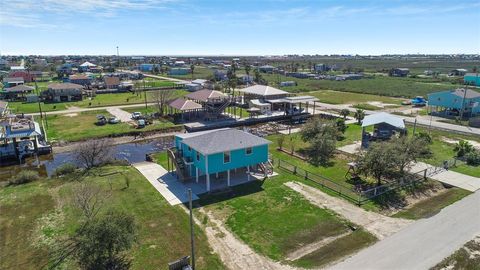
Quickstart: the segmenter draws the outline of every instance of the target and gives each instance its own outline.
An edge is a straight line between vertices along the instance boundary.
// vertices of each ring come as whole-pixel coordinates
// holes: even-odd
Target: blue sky
[[[365,54],[412,53],[480,53],[480,1],[449,0],[413,1],[386,0],[382,1],[359,0],[355,1],[245,0],[230,1],[226,0],[63,0],[11,0],[0,3],[0,54],[42,54],[46,55],[69,54],[115,54],[115,47],[119,46],[121,55],[263,55],[286,54]]]

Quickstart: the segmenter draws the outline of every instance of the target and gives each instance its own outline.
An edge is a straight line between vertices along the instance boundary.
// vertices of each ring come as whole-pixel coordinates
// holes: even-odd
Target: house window
[[[245,152],[246,150],[246,155],[248,155],[252,154],[252,149],[253,148],[250,147],[246,148]]]
[[[200,161],[200,155],[197,151],[196,156],[196,160],[199,161]]]
[[[224,163],[229,163],[231,159],[231,154],[229,150],[228,152],[224,152]]]

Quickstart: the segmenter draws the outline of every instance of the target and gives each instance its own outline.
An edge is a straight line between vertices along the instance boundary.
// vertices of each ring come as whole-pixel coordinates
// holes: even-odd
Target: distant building
[[[480,86],[480,74],[478,73],[468,73],[464,75],[464,83],[468,85]]]
[[[24,66],[11,66],[10,69],[12,71],[24,71],[26,70]]]
[[[467,75],[465,74],[469,71],[466,69],[455,69],[451,70],[451,71],[449,75],[454,76],[462,76]]]
[[[2,98],[7,100],[16,101],[25,101],[27,95],[32,93],[34,89],[33,87],[25,85],[18,85],[11,87],[7,88],[6,87],[2,93]]]
[[[171,75],[185,75],[189,74],[190,70],[191,69],[185,68],[171,68],[170,70],[169,68],[168,74]]]
[[[37,72],[17,71],[13,71],[9,73],[8,77],[15,78],[23,78],[24,82],[26,83],[34,81],[38,73]]]
[[[120,85],[120,78],[116,76],[105,76],[104,79],[105,87],[108,89],[118,89]]]
[[[294,81],[283,81],[285,82],[281,82],[280,85],[282,87],[296,86],[298,84]]]
[[[227,74],[223,71],[219,70],[215,70],[214,73],[214,77],[216,81],[220,81],[227,80]]]
[[[389,75],[395,77],[406,77],[409,73],[409,69],[407,68],[393,68],[392,70],[391,68]]]
[[[275,68],[274,66],[268,65],[265,65],[258,67],[258,69],[260,72],[267,73],[273,73],[273,72]]]
[[[87,62],[82,63],[79,67],[80,68],[78,68],[80,72],[84,72],[91,71],[97,67],[98,66],[94,64],[87,61]]]
[[[187,90],[192,92],[197,91],[203,89],[203,86],[201,84],[189,83],[187,84],[185,84],[185,86]]]
[[[342,75],[337,75],[335,78],[335,80],[339,81],[350,80],[358,80],[362,78],[364,76],[360,74],[340,74]]]
[[[74,75],[70,75],[68,81],[71,83],[77,84],[85,86],[87,86],[91,84],[91,78],[83,74],[76,74]]]
[[[5,77],[7,78],[3,78],[3,84],[5,88],[14,87],[14,86],[23,85],[24,83],[24,79],[21,77]]]
[[[70,83],[54,83],[48,85],[47,90],[42,92],[42,97],[43,95],[46,101],[57,102],[62,102],[71,101],[82,100],[83,86],[81,85]]]
[[[480,115],[480,93],[476,91],[469,89],[465,89],[459,88],[459,89],[443,91],[434,93],[428,94],[428,106],[430,106],[431,110],[445,115],[446,116],[452,115],[455,116],[459,115],[463,109],[464,116],[468,117]]]
[[[315,64],[314,67],[315,72],[325,72],[330,70],[331,69],[328,65],[324,64]]]

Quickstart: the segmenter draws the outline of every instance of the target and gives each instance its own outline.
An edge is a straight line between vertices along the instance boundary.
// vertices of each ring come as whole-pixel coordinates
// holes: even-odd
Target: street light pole
[[[195,270],[195,255],[194,236],[194,226],[193,221],[192,202],[192,192],[191,188],[188,189],[189,201],[189,206],[190,224],[191,242],[191,265],[193,270]]]
[[[143,77],[143,87],[144,95],[145,107],[146,111],[148,107],[147,106],[147,102],[146,89],[145,80]]]

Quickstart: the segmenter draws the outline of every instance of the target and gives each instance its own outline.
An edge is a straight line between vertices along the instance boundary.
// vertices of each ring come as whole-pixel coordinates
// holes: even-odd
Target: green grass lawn
[[[462,247],[456,251],[451,255],[435,266],[429,270],[441,270],[446,269],[461,270],[476,270],[480,269],[480,236],[476,236],[476,239],[472,240],[468,242]]]
[[[212,196],[204,196],[197,202],[208,211],[212,211],[216,216],[223,220],[232,232],[256,251],[275,260],[282,261],[287,254],[307,244],[315,242],[324,238],[341,234],[350,230],[347,226],[349,222],[340,218],[329,211],[310,204],[302,195],[283,185],[283,183],[298,179],[292,175],[282,171],[279,175],[262,182],[255,181],[242,185],[233,188],[233,196],[225,194]],[[356,251],[370,241],[372,237],[369,233],[351,243],[351,248],[347,253]],[[330,258],[337,250],[324,256]],[[317,266],[323,265],[324,261],[318,262]]]
[[[145,102],[145,97],[143,93],[111,93],[109,94],[99,94],[92,98],[86,98],[81,101],[68,102],[50,103],[41,103],[42,109],[43,112],[64,110],[70,107],[77,107],[84,108],[117,105],[140,104]],[[32,113],[39,112],[39,107],[38,103],[9,102],[9,107],[17,113]],[[173,97],[179,97],[189,93],[184,90],[174,90]],[[153,102],[152,91],[147,92],[147,102]]]
[[[137,80],[134,82],[135,88],[141,89],[144,87],[150,88],[157,87],[174,87],[175,85],[175,83],[171,81],[165,80],[161,80],[159,79],[146,77],[145,80]]]
[[[330,90],[387,96],[398,97],[404,97],[411,98],[419,95],[426,96],[428,93],[455,88],[457,86],[449,83],[409,78],[403,78],[379,76],[357,80],[338,81],[326,80],[302,79],[277,75],[261,74],[272,86],[277,87],[279,82],[284,81],[296,81],[298,86],[288,87],[279,87],[284,90],[291,92],[307,92],[319,90]]]
[[[96,121],[96,115],[101,114],[105,115],[107,117],[111,116],[109,113],[103,110],[91,111],[79,113],[74,116],[68,116],[63,114],[47,116],[48,121],[47,136],[49,141],[75,141],[108,136],[123,134],[135,131],[141,132],[148,131],[159,130],[175,126],[173,123],[166,120],[154,120],[153,124],[149,125],[142,129],[136,129],[131,125],[126,123],[108,124],[101,126],[95,125]]]
[[[364,103],[373,101],[386,103],[400,105],[403,99],[396,98],[384,96],[357,93],[351,92],[347,92],[328,90],[320,90],[318,91],[314,91],[306,93],[300,93],[297,95],[309,95],[314,96],[318,98],[320,102],[324,103],[335,104],[349,104]]]
[[[471,194],[471,192],[458,188],[453,187],[442,193],[438,195],[430,197],[413,205],[413,206],[396,213],[393,217],[410,219],[414,219],[428,218],[438,213],[442,209],[447,206]]]
[[[232,107],[228,107],[226,110],[226,112],[231,113],[229,114],[235,115],[241,118],[243,118],[250,117],[250,113],[245,109],[240,107],[236,107],[235,109]]]
[[[77,182],[54,179],[47,179],[19,186],[12,186],[0,188],[0,247],[2,251],[0,263],[0,269],[38,269],[43,265],[48,263],[53,245],[62,238],[72,233],[79,225],[79,210],[72,207],[72,189]],[[112,208],[124,211],[134,216],[138,227],[138,241],[129,253],[133,259],[132,269],[167,269],[167,263],[190,254],[190,236],[188,215],[179,206],[171,207],[156,190],[135,169],[125,166],[113,166],[96,169],[97,173],[120,171],[124,174],[116,174],[106,178],[92,175],[83,180],[98,186],[106,192],[111,192],[111,196],[106,199],[102,212]],[[196,225],[195,232],[196,254],[197,258],[196,263],[198,269],[221,269],[225,268],[216,254],[213,254],[202,229]],[[72,261],[68,261],[63,269],[77,269],[76,265]],[[124,177],[130,178],[130,186],[126,188]]]

